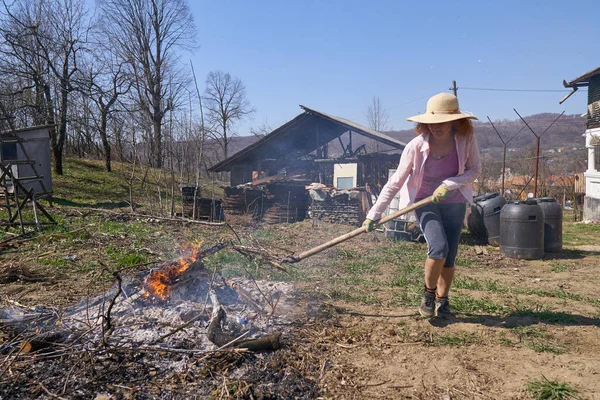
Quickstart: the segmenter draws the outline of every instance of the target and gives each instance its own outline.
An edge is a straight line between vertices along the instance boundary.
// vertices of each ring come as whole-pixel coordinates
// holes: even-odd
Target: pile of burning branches
[[[66,309],[10,307],[0,311],[0,398],[28,398],[35,393],[52,398],[59,398],[66,393],[71,397],[89,398],[89,387],[109,382],[112,392],[134,393],[145,378],[159,375],[165,378],[190,379],[190,373],[212,374],[217,369],[240,363],[241,357],[249,352],[280,349],[282,333],[295,322],[293,309],[298,307],[292,295],[293,288],[291,284],[258,282],[251,276],[247,279],[225,279],[216,269],[208,270],[203,263],[204,258],[228,247],[251,257],[261,254],[261,250],[224,243],[208,247],[192,246],[179,258],[164,262],[145,272],[127,276],[115,273],[115,287],[107,294]],[[20,389],[12,385],[26,385],[29,389],[21,397]],[[57,386],[57,373],[61,379]]]

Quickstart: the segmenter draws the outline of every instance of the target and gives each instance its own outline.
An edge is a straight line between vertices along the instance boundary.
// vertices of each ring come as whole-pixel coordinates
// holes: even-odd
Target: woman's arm
[[[404,184],[413,169],[413,164],[415,149],[415,147],[409,144],[405,148],[401,156],[399,165],[395,172],[384,186],[376,202],[368,213],[366,218],[374,221],[379,220],[386,209],[394,197]]]

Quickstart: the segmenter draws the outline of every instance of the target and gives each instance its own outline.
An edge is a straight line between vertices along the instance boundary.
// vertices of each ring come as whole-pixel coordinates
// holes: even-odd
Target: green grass
[[[476,299],[468,295],[461,294],[457,294],[452,297],[451,302],[452,308],[455,312],[462,313],[484,312],[490,314],[500,314],[506,311],[506,307],[495,302],[488,298]]]
[[[577,399],[581,399],[576,389],[566,383],[557,381],[550,381],[543,375],[541,380],[533,380],[527,383],[524,389],[532,395],[535,400],[556,400]]]
[[[569,223],[563,223],[563,246],[597,245],[597,239],[600,234],[600,224]]]
[[[464,277],[455,279],[453,283],[453,288],[458,289],[462,289],[478,291],[484,291],[505,294],[510,293],[520,295],[534,295],[540,297],[547,297],[556,298],[589,303],[600,307],[600,300],[590,297],[586,297],[559,289],[552,290],[548,290],[533,288],[527,288],[509,287],[501,285],[498,281],[492,280],[480,280],[466,276]]]
[[[426,343],[432,346],[462,346],[474,344],[477,344],[481,342],[481,338],[474,333],[460,332],[453,334],[438,334],[431,332]]]
[[[552,272],[559,273],[568,271],[569,266],[568,264],[558,263],[552,263],[551,266],[550,271]]]
[[[524,317],[528,317],[547,323],[570,324],[576,323],[577,321],[576,317],[570,314],[562,312],[555,312],[547,309],[542,305],[535,303],[524,304],[518,303],[513,305],[508,313],[509,316]]]
[[[563,347],[556,344],[552,335],[546,330],[536,326],[518,326],[510,329],[511,333],[515,335],[518,339],[518,342],[536,352],[547,352],[555,354],[561,354],[567,351]]]
[[[373,294],[363,294],[359,293],[355,290],[341,289],[335,289],[329,293],[332,299],[340,300],[350,302],[356,302],[365,304],[369,305],[381,303],[377,296]]]
[[[529,341],[524,343],[526,347],[527,347],[536,352],[547,352],[555,354],[563,354],[566,350],[561,347],[542,341],[535,340]]]

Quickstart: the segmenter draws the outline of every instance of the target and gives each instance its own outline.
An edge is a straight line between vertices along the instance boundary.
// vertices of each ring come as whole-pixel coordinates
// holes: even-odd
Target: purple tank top
[[[451,151],[445,156],[440,159],[436,159],[430,156],[425,160],[423,179],[419,190],[415,199],[422,199],[432,195],[435,189],[446,179],[458,175],[458,155],[456,150],[456,146],[452,146]],[[451,190],[445,200],[440,203],[461,203],[467,201],[459,190]]]

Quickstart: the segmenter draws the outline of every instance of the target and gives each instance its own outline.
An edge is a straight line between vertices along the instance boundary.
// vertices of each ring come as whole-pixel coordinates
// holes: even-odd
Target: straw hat
[[[413,121],[419,123],[431,124],[447,122],[466,118],[471,119],[478,119],[474,116],[463,112],[459,109],[459,105],[457,97],[448,93],[439,93],[430,98],[427,103],[426,113],[407,118],[408,121]]]

